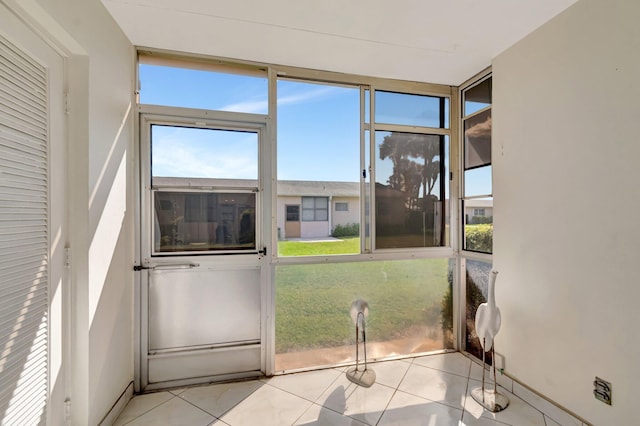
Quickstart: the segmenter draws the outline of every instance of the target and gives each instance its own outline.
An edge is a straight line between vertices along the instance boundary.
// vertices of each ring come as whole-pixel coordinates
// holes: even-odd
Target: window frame
[[[148,105],[142,105],[139,110],[140,117],[141,159],[143,163],[141,178],[148,187],[147,194],[143,196],[143,204],[140,211],[151,216],[142,218],[143,223],[140,244],[150,244],[148,251],[151,258],[160,259],[164,257],[212,255],[247,254],[258,253],[264,245],[263,231],[264,221],[261,213],[264,203],[261,191],[259,189],[262,173],[263,142],[266,135],[266,116],[218,111],[200,111],[171,107]],[[226,248],[206,250],[164,251],[156,250],[156,235],[154,211],[155,207],[155,193],[161,191],[207,193],[255,193],[255,210],[253,227],[255,234],[255,246],[250,248]],[[258,179],[234,182],[230,178],[223,184],[217,184],[206,179],[184,178],[182,184],[153,179],[151,159],[152,155],[152,129],[153,125],[250,132],[257,134],[258,152]]]
[[[491,69],[487,69],[466,82],[459,87],[459,109],[460,113],[459,124],[460,133],[459,138],[459,147],[460,153],[459,158],[460,198],[460,213],[458,221],[460,230],[458,243],[459,245],[459,250],[463,255],[472,254],[480,259],[488,260],[492,259],[492,252],[488,252],[476,250],[468,249],[466,242],[466,221],[465,206],[466,202],[473,200],[490,199],[493,203],[493,186],[491,181],[491,192],[483,194],[466,195],[466,172],[470,170],[476,170],[486,167],[492,168],[492,162],[478,167],[465,168],[466,151],[465,128],[465,121],[471,119],[487,112],[492,112],[492,99],[488,106],[478,109],[466,115],[465,114],[465,93],[492,78],[492,74]]]
[[[452,156],[453,135],[451,121],[455,109],[452,94],[434,93],[393,89],[380,85],[372,85],[367,96],[369,101],[368,116],[362,110],[363,118],[363,132],[369,132],[369,161],[368,166],[362,167],[365,173],[368,169],[370,182],[376,182],[376,171],[375,164],[377,160],[376,153],[376,132],[393,132],[413,134],[441,136],[446,140],[442,155],[443,159],[448,159],[444,165],[445,174],[441,174],[444,194],[441,194],[441,200],[445,206],[443,221],[451,221],[451,208],[446,206],[448,193],[450,201],[453,190],[452,183],[453,169]],[[397,94],[420,95],[442,99],[442,103],[439,117],[440,121],[440,127],[417,126],[375,122],[376,107],[375,100],[377,91],[388,93],[392,92]],[[400,247],[380,248],[376,246],[376,185],[370,185],[368,195],[370,206],[368,205],[370,230],[368,251],[376,253],[411,253],[422,252],[427,256],[431,253],[435,254],[439,252],[453,252],[451,227],[447,236],[446,231],[446,226],[443,226],[441,239],[444,243],[437,246],[417,247]]]

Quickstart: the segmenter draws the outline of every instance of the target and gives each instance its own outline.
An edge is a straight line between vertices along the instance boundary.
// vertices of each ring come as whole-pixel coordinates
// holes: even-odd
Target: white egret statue
[[[365,387],[371,387],[375,381],[376,377],[375,372],[367,367],[366,343],[365,320],[369,313],[369,307],[367,302],[359,298],[352,303],[350,313],[352,319],[356,326],[356,366],[347,370],[346,375],[348,379],[352,382]],[[361,370],[359,364],[359,339],[360,331],[361,329],[364,352],[364,369]]]
[[[509,402],[507,397],[497,392],[496,370],[495,366],[496,362],[495,358],[494,339],[500,328],[501,324],[501,318],[500,311],[495,302],[495,283],[498,271],[491,270],[488,289],[488,295],[487,302],[480,304],[477,310],[475,318],[475,329],[483,351],[482,380],[482,387],[473,389],[471,393],[473,398],[491,412],[498,412],[503,410],[508,406]],[[485,390],[485,354],[490,351],[492,355],[492,361],[494,381],[494,390]]]

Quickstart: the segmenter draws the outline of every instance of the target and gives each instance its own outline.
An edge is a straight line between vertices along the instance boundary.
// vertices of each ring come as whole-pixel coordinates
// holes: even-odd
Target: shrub
[[[466,249],[481,252],[492,253],[492,248],[493,224],[481,224],[477,225],[465,226]]]
[[[471,217],[468,222],[468,224],[489,224],[493,223],[493,217],[491,216],[471,216]]]
[[[333,230],[332,236],[337,238],[344,237],[359,236],[359,223],[349,223],[345,225],[336,225]]]

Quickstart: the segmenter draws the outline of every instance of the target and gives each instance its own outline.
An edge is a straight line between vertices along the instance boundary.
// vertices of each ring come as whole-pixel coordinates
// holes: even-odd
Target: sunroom
[[[338,378],[313,397],[285,388],[307,405],[292,419],[253,410],[267,424],[315,424],[351,421],[372,424],[401,424],[421,412],[437,424],[631,424],[636,420],[631,391],[640,349],[633,336],[638,292],[633,285],[634,213],[640,209],[634,160],[640,152],[633,124],[640,58],[638,54],[640,6],[629,0],[467,3],[327,3],[314,5],[285,1],[260,4],[104,0],[51,2],[2,0],[0,6],[1,140],[2,260],[0,368],[0,419],[7,424],[143,424],[145,412],[129,418],[141,395],[168,404],[188,404],[206,414],[198,422],[246,423],[251,399],[278,381],[331,374]],[[497,383],[516,402],[500,416],[473,409],[468,395],[483,359],[497,369]],[[366,305],[366,356],[381,380],[370,388],[337,392],[347,370],[361,361],[362,349],[351,309]],[[488,300],[491,269],[498,271],[494,295],[502,318],[493,353],[484,354],[475,330],[476,310]],[[196,392],[236,385],[256,388],[234,403],[236,410],[218,412],[190,399]],[[438,371],[443,397],[427,392],[420,373]],[[462,364],[465,389],[455,385]],[[594,215],[609,205],[612,215]]]

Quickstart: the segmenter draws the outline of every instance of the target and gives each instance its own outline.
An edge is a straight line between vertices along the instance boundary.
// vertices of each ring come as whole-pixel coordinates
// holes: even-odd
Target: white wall
[[[356,223],[360,224],[360,206],[358,197],[333,197],[331,200],[331,228],[330,232],[338,225],[344,225]],[[341,202],[348,203],[348,211],[337,211],[335,208],[336,203],[340,203]]]
[[[71,283],[71,340],[67,363],[69,370],[69,384],[66,394],[71,398],[71,424],[95,425],[102,419],[134,378],[133,355],[133,266],[134,219],[133,215],[134,163],[133,113],[134,73],[133,47],[98,0],[38,0],[41,7],[84,51],[82,55],[70,55],[67,65],[71,112],[68,116],[68,193],[67,208],[70,230],[65,242],[71,247],[72,264],[69,276]],[[52,400],[52,424],[62,424],[60,400]],[[46,19],[40,19],[41,24],[46,27]]]
[[[494,265],[500,272],[496,286],[496,300],[502,311],[502,328],[497,339],[496,350],[505,354],[507,372],[590,422],[599,425],[636,424],[640,350],[639,330],[640,324],[638,267],[640,228],[634,215],[640,208],[640,144],[638,135],[640,58],[640,2],[619,0],[582,0],[495,59],[493,66],[493,158],[495,206]],[[594,399],[592,383],[596,375],[613,383],[613,406],[608,406]]]

